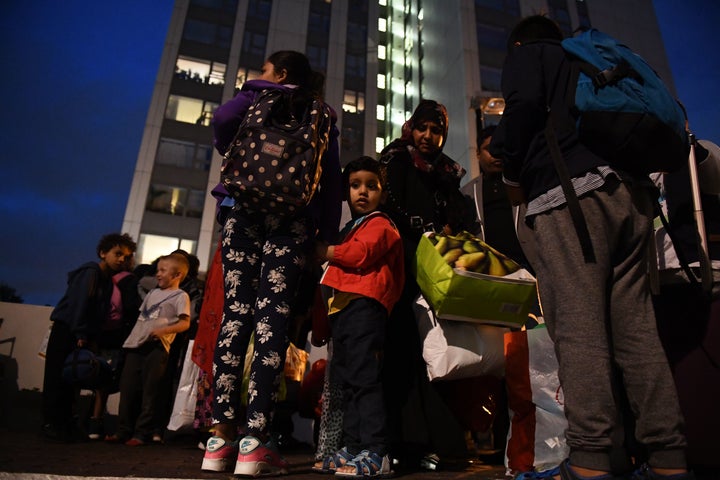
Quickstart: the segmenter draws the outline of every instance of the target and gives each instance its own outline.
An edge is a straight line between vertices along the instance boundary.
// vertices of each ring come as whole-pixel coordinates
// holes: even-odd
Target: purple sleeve
[[[223,104],[217,108],[213,116],[212,124],[214,131],[214,143],[215,147],[220,154],[224,154],[232,141],[243,119],[255,96],[255,92],[251,91],[242,91],[232,99]]]

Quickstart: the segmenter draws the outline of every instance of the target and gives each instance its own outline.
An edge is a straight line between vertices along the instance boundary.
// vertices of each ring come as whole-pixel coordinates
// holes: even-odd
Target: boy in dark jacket
[[[343,172],[343,183],[352,218],[341,232],[342,242],[336,245],[319,244],[316,250],[321,260],[330,262],[320,284],[333,290],[329,302],[329,316],[332,328],[333,354],[330,364],[331,381],[342,385],[344,402],[343,409],[343,440],[346,447],[315,465],[315,471],[335,471],[335,476],[377,476],[391,473],[391,461],[388,455],[386,416],[381,376],[387,319],[394,305],[400,297],[404,283],[403,250],[401,237],[389,217],[377,210],[384,196],[384,171],[382,165],[370,157],[361,157],[347,164]]]
[[[100,262],[87,262],[68,274],[68,286],[66,292],[49,317],[53,323],[46,351],[43,387],[43,434],[49,439],[61,441],[73,441],[78,433],[73,414],[74,386],[63,382],[62,373],[65,360],[75,348],[95,348],[98,338],[103,334],[101,328],[109,314],[110,302],[112,291],[111,275],[124,269],[126,259],[136,251],[136,244],[128,234],[111,233],[101,238],[96,249]]]

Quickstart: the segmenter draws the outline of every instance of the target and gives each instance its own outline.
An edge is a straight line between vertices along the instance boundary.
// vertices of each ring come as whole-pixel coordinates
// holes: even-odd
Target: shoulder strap
[[[551,111],[549,111],[545,132],[546,141],[555,166],[574,226],[580,243],[584,258],[587,263],[594,263],[596,260],[585,217],[573,186],[564,160],[562,155],[553,124]]]

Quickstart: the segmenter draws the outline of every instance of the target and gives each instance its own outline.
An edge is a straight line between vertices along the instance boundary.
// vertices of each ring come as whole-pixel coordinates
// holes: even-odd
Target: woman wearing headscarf
[[[413,455],[453,448],[451,440],[433,435],[432,420],[436,425],[446,423],[434,412],[433,416],[428,415],[430,409],[428,402],[435,394],[428,381],[416,322],[412,306],[419,291],[412,266],[420,237],[427,231],[458,233],[464,230],[477,234],[480,228],[471,199],[460,192],[460,181],[466,172],[460,165],[442,152],[447,138],[449,121],[447,110],[443,105],[433,100],[422,100],[402,128],[401,137],[391,142],[381,153],[380,160],[387,168],[387,198],[383,209],[391,218],[400,231],[405,254],[405,283],[402,297],[393,310],[388,325],[384,380],[392,453],[401,463],[414,462]],[[424,430],[424,436],[413,435],[413,440],[422,443],[418,452],[403,442],[402,417],[411,394],[419,398],[424,411],[413,418],[413,425]],[[464,448],[464,440],[460,435],[459,445]]]

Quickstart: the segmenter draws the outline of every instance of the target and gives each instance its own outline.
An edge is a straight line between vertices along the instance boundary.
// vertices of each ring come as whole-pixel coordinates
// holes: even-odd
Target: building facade
[[[400,128],[422,98],[434,98],[448,107],[450,126],[445,152],[469,170],[468,180],[479,173],[475,160],[476,127],[479,121],[495,121],[503,103],[491,100],[500,98],[500,80],[507,36],[519,18],[540,12],[555,19],[568,36],[579,27],[596,27],[624,41],[644,57],[673,88],[670,71],[651,0],[392,0],[176,0],[145,126],[122,228],[138,240],[138,262],[147,263],[179,247],[197,255],[204,272],[218,242],[219,226],[215,220],[215,201],[208,193],[218,182],[221,157],[214,149],[210,123],[215,108],[235,95],[244,81],[257,77],[266,57],[275,50],[292,49],[306,53],[314,69],[326,75],[325,99],[338,113],[342,164],[361,155],[375,156],[387,142],[400,135]]]

